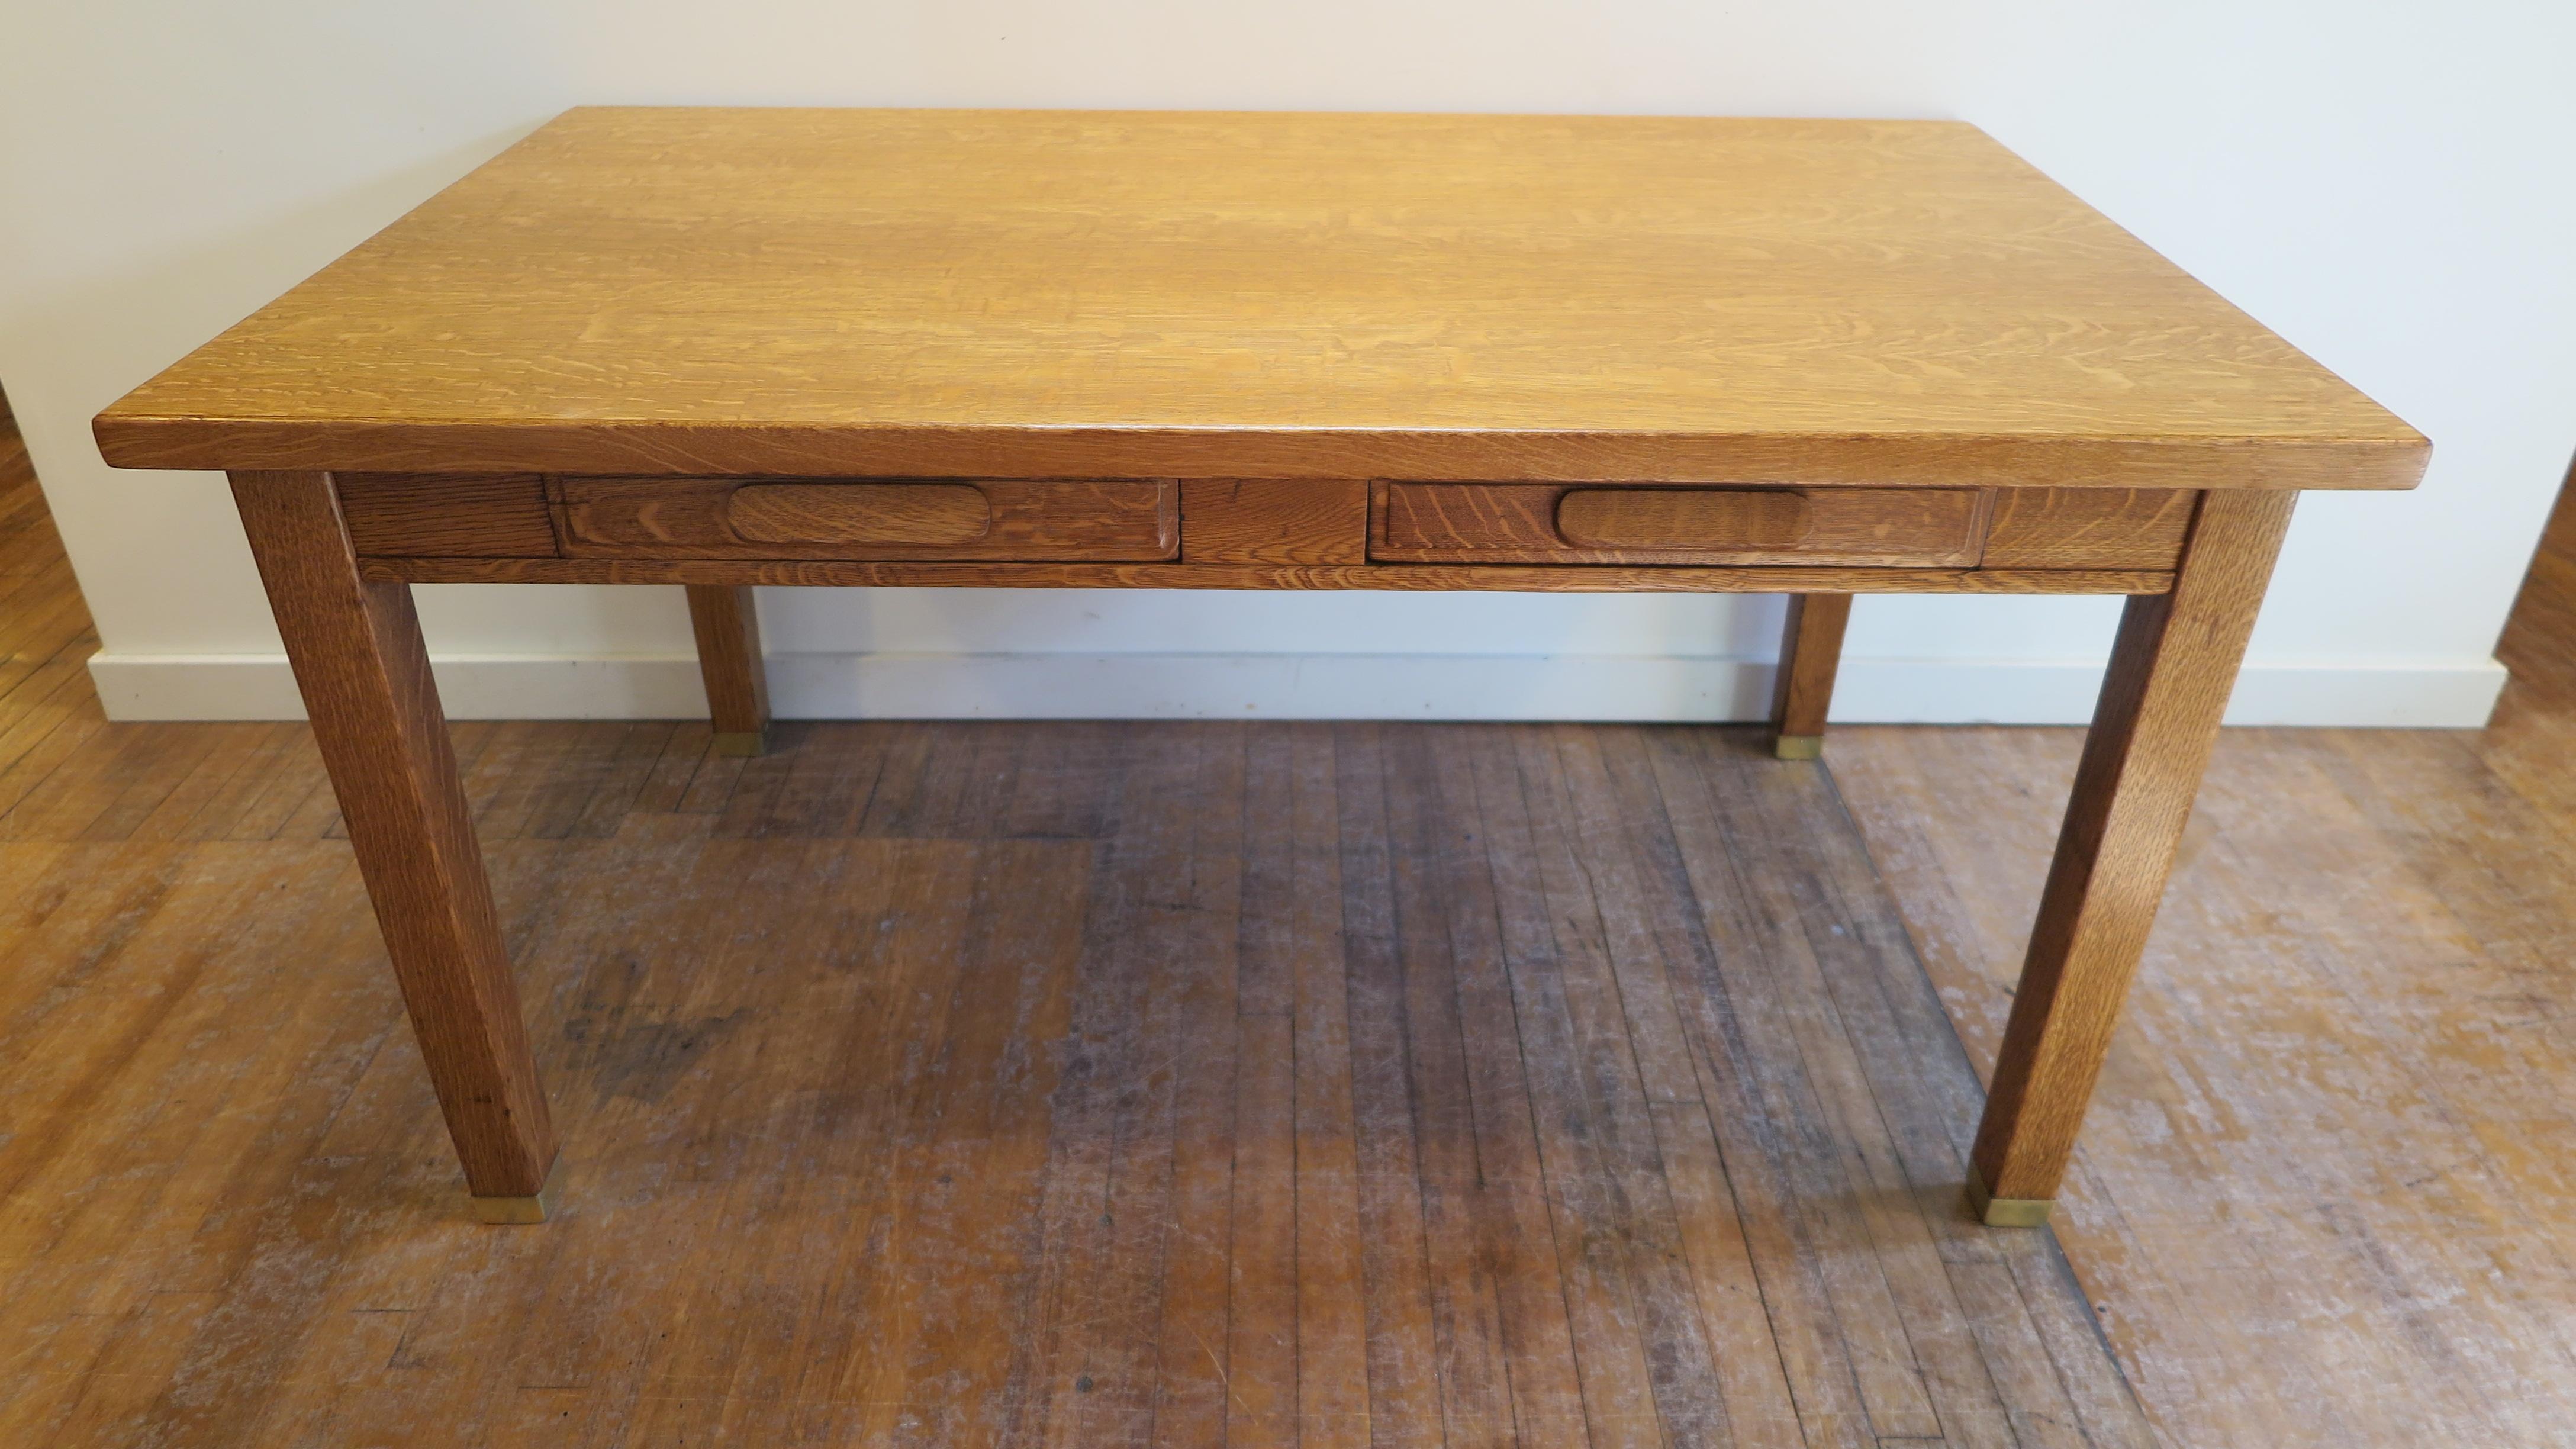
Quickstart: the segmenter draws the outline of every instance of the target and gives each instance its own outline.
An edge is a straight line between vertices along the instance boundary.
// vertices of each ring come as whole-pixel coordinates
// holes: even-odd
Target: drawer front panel
[[[566,556],[636,558],[1151,562],[1176,558],[1179,544],[1178,485],[1168,480],[913,480],[709,479],[648,477],[562,477],[552,481],[555,516]]]
[[[1617,485],[1379,483],[1371,491],[1370,557],[1383,562],[1534,564],[1809,565],[1972,567],[1979,561],[1990,503],[1980,490]]]

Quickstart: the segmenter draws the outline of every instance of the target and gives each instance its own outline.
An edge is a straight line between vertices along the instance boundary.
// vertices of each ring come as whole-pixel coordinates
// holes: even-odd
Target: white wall
[[[2479,723],[2502,677],[2488,654],[2576,433],[2576,90],[2563,82],[2576,9],[2551,0],[2424,6],[2399,0],[2172,0],[2150,8],[1969,1],[1313,0],[1298,5],[1137,0],[776,0],[711,7],[702,0],[444,0],[400,6],[257,0],[222,7],[125,0],[16,0],[0,55],[0,366],[107,646],[94,671],[122,717],[287,715],[294,699],[227,496],[215,475],[118,473],[101,465],[86,427],[94,411],[565,106],[583,102],[1115,105],[1960,116],[1983,126],[2434,437],[2433,472],[2416,495],[2314,496],[2303,505],[2233,716],[2274,722]],[[782,712],[1747,717],[1761,700],[1779,607],[1775,599],[770,591],[764,597]],[[698,709],[677,590],[425,588],[422,606],[454,713],[676,714]],[[2115,607],[2102,600],[1877,599],[1857,610],[1840,718],[2062,720],[2085,713]]]

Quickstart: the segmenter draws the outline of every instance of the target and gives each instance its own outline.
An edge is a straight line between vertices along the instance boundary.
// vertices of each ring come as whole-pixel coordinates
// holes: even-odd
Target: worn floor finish
[[[424,1083],[300,738],[213,729],[161,796],[120,834],[39,786],[1,860],[12,976],[6,1353],[19,1383],[0,1440],[36,1443],[920,1443],[2143,1444],[2143,1425],[2047,1237],[1978,1230],[1955,1203],[1975,1084],[1820,773],[1755,755],[1750,736],[1687,729],[994,725],[789,727],[785,752],[739,770],[681,725],[471,729],[468,766],[570,1152],[565,1211],[541,1230],[469,1225]],[[268,753],[270,789],[233,788]]]
[[[2576,488],[2561,503],[2500,650],[2514,677],[2487,731],[2226,730],[2055,1224],[2166,1444],[2196,1446],[2568,1446],[2576,1440],[2576,913]],[[1982,1072],[1990,1069],[2081,735],[2074,730],[1870,729],[1836,733],[1831,768]]]

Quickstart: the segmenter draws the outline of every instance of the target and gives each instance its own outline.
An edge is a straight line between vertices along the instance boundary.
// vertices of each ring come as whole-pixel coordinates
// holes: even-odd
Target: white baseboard
[[[1757,720],[1766,712],[1774,666],[1769,661],[1621,656],[786,654],[769,659],[773,704],[781,718],[1290,718],[1704,721]],[[2493,660],[2371,664],[2249,663],[2228,712],[2229,724],[2472,727],[2485,723],[2506,675]],[[1843,663],[1832,718],[1842,722],[2066,724],[2087,720],[2100,684],[2099,664],[2037,661],[1919,661],[1854,658]],[[688,718],[705,712],[695,661],[689,656],[510,656],[441,657],[434,666],[447,712],[455,718]],[[109,717],[120,720],[301,719],[302,705],[282,656],[131,655],[100,652],[89,665]]]
[[[644,719],[701,717],[707,707],[693,656],[438,656],[432,665],[444,708],[451,718]],[[305,718],[302,702],[284,655],[143,655],[101,650],[88,664],[107,716],[113,720],[288,720]]]

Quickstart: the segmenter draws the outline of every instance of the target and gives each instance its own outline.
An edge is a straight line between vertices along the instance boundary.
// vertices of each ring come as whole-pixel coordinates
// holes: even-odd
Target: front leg
[[[2037,1226],[2051,1207],[2147,938],[2294,503],[2291,491],[2212,491],[2199,504],[2171,593],[2129,598],[2077,774],[1972,1155],[1971,1205],[1990,1226]]]
[[[231,475],[235,496],[385,939],[387,950],[479,1216],[494,1223],[543,1220],[557,1146],[407,583],[362,579],[330,476],[321,472],[237,472]]]

